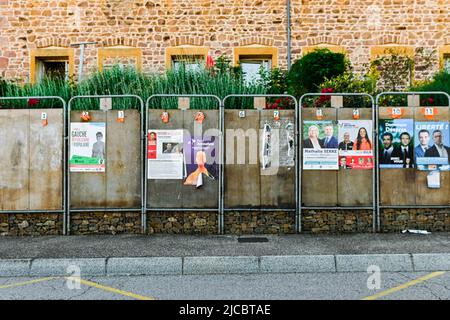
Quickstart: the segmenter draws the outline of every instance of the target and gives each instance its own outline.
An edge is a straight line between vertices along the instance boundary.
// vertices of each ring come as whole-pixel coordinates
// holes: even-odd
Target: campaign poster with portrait
[[[198,188],[208,183],[207,181],[217,180],[219,176],[219,172],[218,149],[219,151],[218,137],[214,136],[193,137],[189,136],[185,136],[184,141],[184,148],[185,168],[186,178],[183,184],[187,186],[194,186]]]
[[[414,143],[414,119],[381,119],[379,122],[379,158],[380,168],[415,168]]]
[[[441,170],[443,171],[450,170],[449,161],[450,149],[449,145],[450,143],[449,122],[415,122],[414,129],[415,144],[414,151],[416,159],[417,168],[420,170]]]
[[[105,143],[106,139],[106,123],[102,122],[72,122],[70,125],[70,155],[69,166],[70,172],[96,172],[101,173],[106,171],[106,147]]]
[[[373,140],[372,137],[372,120],[338,120],[338,126],[339,130],[338,133],[339,165],[341,169],[373,169],[374,165]]]
[[[338,157],[338,141],[337,136],[338,130],[337,125],[337,121],[318,120],[316,121],[303,121],[303,139],[302,143],[303,149],[302,156],[303,154],[303,170],[339,170]]]
[[[150,129],[148,132],[148,179],[183,179],[184,175],[183,144],[184,143],[183,136],[183,130],[154,130]]]

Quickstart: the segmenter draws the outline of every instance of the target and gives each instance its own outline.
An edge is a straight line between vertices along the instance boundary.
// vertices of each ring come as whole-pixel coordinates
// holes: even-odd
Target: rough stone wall
[[[372,210],[302,210],[302,232],[318,234],[323,233],[368,233],[372,232],[373,220]]]
[[[322,234],[363,233],[372,233],[372,210],[304,210],[302,214],[302,233]],[[213,235],[218,233],[218,221],[217,213],[209,212],[151,212],[147,219],[148,234],[186,234]],[[240,235],[263,234],[294,234],[295,215],[291,212],[256,212],[225,212],[225,234]],[[450,209],[382,209],[381,214],[381,232],[388,233],[400,232],[406,229],[420,229],[435,232],[450,232]],[[116,234],[141,234],[141,220],[140,213],[131,212],[129,213],[72,213],[71,229],[71,235]],[[0,236],[31,236],[62,235],[63,229],[63,218],[61,214],[0,214]]]
[[[118,234],[137,234],[141,233],[141,218],[140,213],[131,212],[127,213],[122,212],[118,213],[94,212],[96,213],[71,213],[71,234],[74,235],[99,234],[109,234],[113,235]]]
[[[9,226],[8,215],[6,214],[0,214],[0,235],[7,235],[9,231]]]
[[[150,212],[147,216],[147,230],[148,234],[196,234],[207,235],[218,234],[218,217],[217,213],[209,212]]]
[[[273,0],[269,1],[253,0],[228,1],[222,0],[193,0],[187,2],[183,0],[100,0],[93,1],[77,0],[50,1],[46,0],[10,0],[8,4],[0,4],[0,71],[8,78],[18,77],[25,80],[29,75],[29,49],[56,45],[66,47],[70,44],[87,41],[97,41],[99,46],[122,45],[143,48],[143,71],[149,71],[155,69],[163,70],[165,66],[165,48],[182,44],[208,46],[212,55],[216,57],[225,52],[231,56],[233,47],[253,43],[274,45],[280,48],[280,63],[286,60],[286,17],[284,0]],[[97,51],[95,46],[90,46],[86,51],[86,71],[97,70]],[[75,66],[78,66],[79,48],[75,52]]]
[[[295,233],[295,213],[291,212],[260,212],[256,211],[248,212],[242,212],[230,211],[225,213],[225,234],[241,235],[256,234],[290,234]]]
[[[63,231],[63,215],[61,214],[0,214],[0,235],[7,236],[33,236],[56,235],[62,235]]]
[[[399,232],[406,229],[417,229],[435,232],[450,231],[450,209],[383,209],[381,212],[380,222],[381,220],[381,232]]]
[[[304,0],[295,2],[293,18],[293,48],[295,55],[299,56],[301,47],[325,43],[344,46],[347,50],[351,61],[357,71],[361,71],[370,60],[370,47],[375,46],[393,44],[412,46],[418,51],[418,47],[427,50],[436,50],[435,59],[441,46],[450,44],[450,2],[445,0]],[[438,60],[434,65],[434,69],[427,72],[416,70],[416,78],[422,78],[438,68]]]
[[[143,48],[143,70],[164,69],[165,47],[186,44],[208,46],[212,56],[217,57],[223,53],[232,56],[232,47],[254,44],[272,45],[279,48],[279,65],[285,67],[287,62],[286,0],[241,0],[237,1],[219,0],[104,0],[88,1],[84,0],[0,0],[0,74],[10,78],[18,77],[23,81],[29,78],[29,50],[33,48],[53,46],[67,47],[71,44],[86,41],[97,41],[98,45],[89,47],[86,52],[86,71],[97,70],[97,47],[121,45]],[[446,0],[292,0],[292,43],[293,59],[300,56],[302,47],[326,43],[345,47],[356,70],[361,71],[370,60],[370,48],[377,45],[394,44],[406,45],[438,51],[439,47],[450,43],[450,2]],[[75,52],[75,68],[78,66],[79,48]],[[421,78],[428,73],[416,72],[416,78]],[[436,60],[435,69],[439,66]]]

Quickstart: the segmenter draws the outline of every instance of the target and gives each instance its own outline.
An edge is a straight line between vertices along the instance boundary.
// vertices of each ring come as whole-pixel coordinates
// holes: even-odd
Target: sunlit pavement
[[[75,278],[56,277],[42,278],[0,278],[0,299],[89,300],[97,299],[120,300],[124,299],[153,300],[171,300],[176,299],[185,300],[206,300],[211,299],[226,300],[303,299],[336,299],[340,300],[379,299],[450,299],[450,272],[436,272],[407,273],[401,272],[380,272],[380,289],[369,289],[367,285],[374,286],[370,273],[329,273],[283,274],[227,275],[208,275],[190,276],[186,275],[168,276],[114,277],[103,277],[81,278],[81,283]]]

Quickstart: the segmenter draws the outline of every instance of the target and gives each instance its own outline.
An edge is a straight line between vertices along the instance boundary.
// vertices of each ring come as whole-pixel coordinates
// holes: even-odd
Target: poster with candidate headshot
[[[414,150],[416,159],[417,168],[420,170],[450,170],[449,161],[450,149],[449,145],[450,143],[449,122],[415,122],[415,146]]]
[[[184,161],[183,150],[184,134],[183,130],[158,130],[148,129],[148,152],[147,156],[148,166],[148,179],[178,179],[180,180],[184,178]]]
[[[72,122],[70,125],[70,157],[69,164],[70,172],[89,172],[104,173],[106,170],[106,123],[102,122]]]
[[[415,168],[414,143],[414,119],[385,119],[383,120],[379,120],[379,158],[380,168]]]
[[[372,120],[340,120],[338,123],[338,135],[339,163],[340,169],[373,169],[374,165],[373,143],[372,134]]]
[[[338,159],[338,141],[337,136],[338,130],[337,125],[337,121],[329,121],[322,120],[318,121],[303,121],[303,139],[302,143],[303,149],[303,170],[339,170]]]

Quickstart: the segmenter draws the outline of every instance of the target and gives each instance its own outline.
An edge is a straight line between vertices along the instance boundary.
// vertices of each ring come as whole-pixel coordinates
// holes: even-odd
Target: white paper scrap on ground
[[[427,176],[427,182],[428,188],[439,189],[440,187],[440,171],[431,171]]]
[[[410,229],[406,229],[408,230],[403,230],[402,233],[409,233],[416,234],[420,234],[427,235],[432,233],[425,230],[420,230]]]

